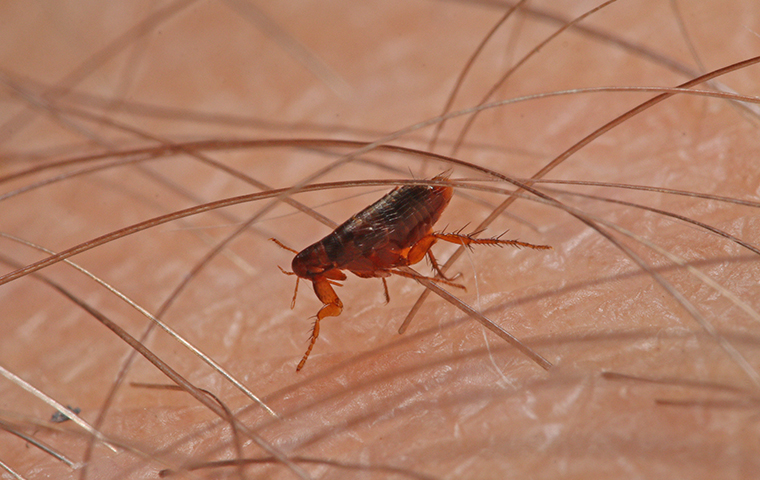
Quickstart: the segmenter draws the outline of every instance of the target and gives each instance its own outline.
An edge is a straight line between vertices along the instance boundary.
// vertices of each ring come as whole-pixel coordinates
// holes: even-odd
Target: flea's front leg
[[[320,321],[326,317],[333,316],[338,316],[342,312],[343,304],[335,292],[329,280],[325,278],[321,278],[313,281],[314,290],[320,301],[324,304],[317,314],[309,344],[305,353],[302,359],[297,366],[296,371],[300,371],[303,367],[315,344],[319,334],[320,326]]]
[[[314,290],[318,298],[324,305],[319,311],[317,315],[318,321],[329,316],[338,316],[342,312],[343,304],[335,292],[331,284],[329,279],[324,278],[320,278],[313,281]]]

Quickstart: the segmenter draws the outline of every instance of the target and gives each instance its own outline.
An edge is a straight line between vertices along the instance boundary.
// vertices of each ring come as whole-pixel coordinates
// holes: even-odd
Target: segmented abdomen
[[[329,260],[340,270],[348,265],[361,265],[361,259],[373,258],[373,269],[391,268],[398,265],[392,264],[400,251],[413,245],[430,232],[450,200],[453,192],[452,186],[406,186],[395,189],[339,226],[335,231],[320,241]]]

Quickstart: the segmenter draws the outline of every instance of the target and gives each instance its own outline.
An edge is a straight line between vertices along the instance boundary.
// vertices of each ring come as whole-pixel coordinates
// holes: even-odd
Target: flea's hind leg
[[[427,253],[429,254],[431,247],[435,244],[438,239],[433,233],[422,238],[410,248],[406,256],[407,265],[414,265],[423,259]],[[433,258],[433,263],[437,266]],[[432,260],[432,255],[429,256]]]
[[[320,325],[320,321],[326,317],[331,316],[338,316],[342,311],[343,305],[333,288],[329,280],[324,278],[313,281],[314,290],[319,300],[324,304],[317,314],[309,344],[305,353],[302,359],[297,366],[296,371],[300,371],[303,367],[314,346],[319,335]]]
[[[462,285],[455,283],[450,278],[446,277],[437,262],[432,252],[431,247],[437,242],[438,238],[435,234],[429,234],[421,239],[411,247],[406,257],[408,266],[418,263],[427,255],[436,274],[436,277],[429,277],[419,276],[419,278],[423,278],[455,287],[465,289]],[[415,276],[401,272],[393,269],[393,273],[411,278],[416,278]]]
[[[551,250],[553,247],[546,245],[537,245],[515,240],[502,240],[501,237],[503,234],[496,237],[488,238],[476,238],[477,232],[467,235],[456,232],[454,233],[444,233],[434,233],[430,235],[436,239],[469,247],[473,245],[495,245],[502,246],[506,245],[513,246],[520,248],[524,247],[541,250]]]

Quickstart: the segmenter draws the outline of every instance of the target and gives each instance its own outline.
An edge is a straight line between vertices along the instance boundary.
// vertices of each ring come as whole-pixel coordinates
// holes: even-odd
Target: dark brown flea
[[[292,262],[292,272],[282,271],[287,274],[298,276],[291,308],[295,305],[299,278],[311,281],[316,295],[323,305],[317,314],[309,345],[296,370],[302,370],[319,334],[319,322],[326,317],[340,315],[344,306],[332,287],[347,278],[343,270],[347,270],[362,278],[382,278],[387,303],[389,299],[385,278],[394,274],[410,278],[425,279],[464,289],[462,285],[453,282],[444,276],[430,248],[439,240],[470,247],[474,245],[509,245],[543,250],[553,248],[545,245],[535,245],[515,240],[503,240],[499,237],[489,238],[474,238],[480,231],[472,234],[433,232],[433,227],[451,200],[453,189],[451,185],[411,185],[396,188],[374,203],[352,217],[324,238],[299,252],[289,248],[275,239],[271,239],[280,246],[297,254]],[[422,260],[426,255],[436,273],[436,277],[427,277],[402,271],[398,267],[410,266]],[[445,173],[431,179],[439,182],[448,180]]]

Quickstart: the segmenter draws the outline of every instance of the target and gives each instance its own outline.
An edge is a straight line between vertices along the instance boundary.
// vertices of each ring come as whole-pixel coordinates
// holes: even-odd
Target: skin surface
[[[267,240],[273,236],[298,251],[332,230],[291,206],[278,205],[196,275],[161,318],[260,396],[281,417],[277,421],[167,335],[156,331],[144,344],[194,385],[214,393],[250,429],[295,461],[311,478],[752,478],[759,469],[758,388],[750,373],[760,369],[760,327],[742,308],[679,265],[617,233],[613,234],[656,269],[748,363],[743,370],[671,294],[605,238],[563,210],[519,199],[483,233],[554,246],[552,252],[481,247],[461,258],[451,270],[469,290],[452,292],[553,363],[547,372],[442,299],[431,296],[403,336],[396,331],[424,288],[409,279],[390,278],[388,306],[379,280],[350,277],[337,292],[345,306],[340,317],[323,320],[320,337],[303,371],[295,373],[320,303],[303,283],[292,311],[293,279],[277,270],[290,264],[293,255]],[[77,2],[8,2],[0,6],[0,65],[3,84],[0,135],[0,175],[91,153],[202,139],[330,138],[369,141],[440,114],[463,66],[506,7],[464,2],[262,2],[262,11],[341,78],[328,83],[297,60],[272,27],[256,26],[251,10],[236,3],[198,1],[100,56],[105,62],[78,66],[138,22],[169,5],[150,2]],[[683,30],[669,2],[617,2],[581,23],[607,33],[606,39],[568,30],[522,65],[496,93],[496,99],[593,86],[677,86],[701,74],[683,34],[685,28],[706,72],[760,55],[760,8],[755,0],[678,2]],[[758,199],[758,119],[727,100],[678,95],[622,123],[568,158],[545,178],[654,186],[749,200]],[[58,182],[3,200],[0,230],[59,251],[141,221],[205,202],[261,190],[184,153]],[[130,347],[50,285],[28,276],[1,286],[0,365],[94,423]],[[87,467],[87,478],[156,478],[159,470],[224,459],[269,457],[241,431],[237,452],[234,429],[187,393],[125,386],[119,390],[100,430],[120,448],[118,454],[98,443]],[[481,113],[456,158],[525,179],[594,130],[657,93],[597,92],[525,101]],[[179,220],[103,245],[71,258],[154,314],[200,259],[269,201],[263,200]],[[752,309],[760,307],[758,258],[748,249],[692,225],[624,205],[551,193],[556,199],[642,236],[711,278]],[[476,61],[452,109],[473,107],[511,65],[562,25],[528,13],[508,22]],[[335,148],[226,148],[205,154],[274,188],[290,187],[351,150]],[[560,185],[556,187],[667,210],[726,231],[752,244],[760,232],[755,207],[642,191]],[[56,410],[0,377],[0,418],[81,463],[90,437],[70,421],[56,426],[47,421]],[[484,178],[475,172],[406,155],[372,152],[315,181],[427,178],[453,167],[452,178]],[[39,271],[137,338],[150,322],[73,268],[60,264]],[[0,431],[0,460],[25,478],[78,478],[81,473],[9,433]],[[392,186],[326,190],[293,196],[338,224],[391,190]],[[437,227],[472,231],[492,210],[504,195],[458,190]],[[281,464],[263,464],[183,472],[187,478],[298,478]],[[720,77],[724,85],[743,95],[759,95],[757,65]],[[528,3],[569,21],[597,5],[592,2]],[[126,382],[173,383],[141,357],[130,370]],[[45,255],[2,238],[2,257],[25,266]],[[3,193],[83,167],[74,166],[2,183]],[[63,103],[47,104],[40,93],[67,78],[75,91]],[[447,122],[435,152],[448,155],[464,120]],[[430,126],[395,142],[425,151],[433,130]],[[622,43],[639,45],[690,71],[683,73]],[[456,247],[438,242],[433,251],[443,264]],[[147,139],[108,126],[110,120],[159,138]],[[86,109],[98,118],[86,122],[71,109]],[[32,112],[26,124],[13,119]]]

